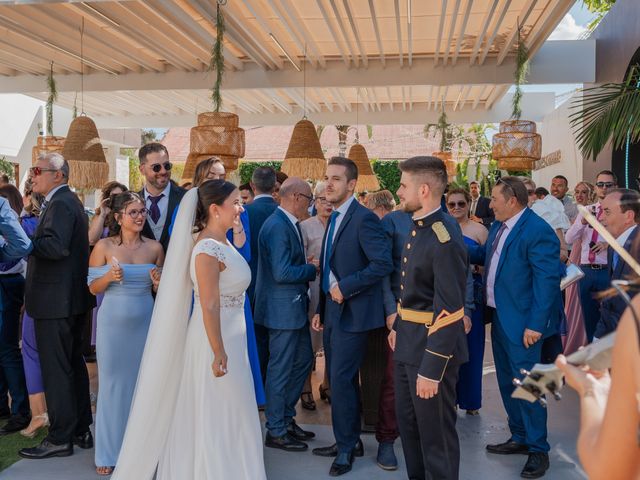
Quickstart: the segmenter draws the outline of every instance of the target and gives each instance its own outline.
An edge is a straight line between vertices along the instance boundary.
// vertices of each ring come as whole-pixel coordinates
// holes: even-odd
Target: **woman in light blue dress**
[[[141,233],[147,214],[143,201],[136,193],[126,192],[112,197],[110,208],[111,212],[107,220],[112,236],[98,241],[91,255],[88,283],[93,294],[105,293],[98,317],[100,328],[97,332],[96,352],[98,365],[99,385],[96,419],[95,465],[98,475],[110,475],[116,464],[125,430],[154,304],[152,293],[157,287],[164,258],[163,250],[160,242],[142,237]]]

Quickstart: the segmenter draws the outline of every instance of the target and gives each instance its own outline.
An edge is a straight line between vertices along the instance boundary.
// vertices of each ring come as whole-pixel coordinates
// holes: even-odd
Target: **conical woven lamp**
[[[326,168],[326,162],[314,124],[306,119],[302,119],[295,125],[283,163],[280,170],[290,177],[298,177],[304,179],[318,180],[323,178]]]
[[[202,161],[215,156],[221,159],[227,171],[232,171],[238,168],[238,159],[245,155],[245,131],[238,127],[239,119],[236,114],[228,112],[205,112],[198,115],[198,126],[192,128],[190,132],[190,150],[182,177],[182,181],[188,181],[192,180],[197,165]]]
[[[536,131],[536,126],[535,122],[524,120],[509,120],[500,123],[500,131],[493,136],[492,156],[498,163],[498,168],[510,171],[527,171],[532,169],[535,161],[541,159],[541,146],[542,140],[540,135]]]
[[[356,186],[356,192],[372,192],[380,190],[380,185],[377,177],[373,171],[365,148],[360,143],[354,143],[350,149],[347,157],[352,160],[356,165],[358,169],[358,178]]]
[[[101,188],[108,180],[109,169],[95,123],[88,116],[82,115],[74,119],[71,124],[61,153],[70,165],[69,185],[80,190],[84,190]]]

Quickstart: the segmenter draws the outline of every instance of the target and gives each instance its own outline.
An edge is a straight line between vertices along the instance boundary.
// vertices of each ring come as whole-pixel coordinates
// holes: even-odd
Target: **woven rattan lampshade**
[[[51,136],[39,136],[37,139],[37,145],[32,148],[32,164],[35,164],[39,155],[43,154],[54,153],[58,153],[62,154],[63,149],[65,141],[65,137]]]
[[[190,150],[182,177],[182,181],[188,181],[192,180],[197,165],[202,161],[214,156],[221,159],[227,171],[232,171],[238,168],[238,159],[245,155],[245,131],[238,127],[239,119],[237,115],[229,112],[205,112],[198,115],[198,126],[192,128],[190,132]]]
[[[372,192],[380,190],[380,185],[377,177],[373,171],[365,148],[360,144],[357,143],[352,145],[349,151],[348,156],[356,165],[358,169],[358,178],[356,186],[356,192]]]
[[[447,169],[448,180],[451,181],[456,177],[457,173],[456,164],[455,160],[453,160],[451,152],[437,151],[432,154],[433,156],[441,159],[445,163],[446,171]]]
[[[280,170],[290,177],[298,177],[304,179],[318,180],[323,178],[326,168],[326,162],[314,124],[309,120],[303,119],[295,125],[283,163]]]
[[[541,159],[541,148],[542,140],[540,135],[536,131],[536,123],[524,120],[509,120],[500,123],[500,132],[494,135],[493,140],[492,156],[498,163],[498,168],[511,171],[520,170],[531,170],[535,161]]]
[[[84,190],[101,188],[108,179],[109,169],[95,123],[88,116],[82,115],[77,117],[72,121],[63,147],[62,154],[69,164],[70,169],[69,180],[69,185],[77,189]]]

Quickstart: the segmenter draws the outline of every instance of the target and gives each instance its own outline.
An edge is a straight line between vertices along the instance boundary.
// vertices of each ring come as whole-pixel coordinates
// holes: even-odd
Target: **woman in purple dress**
[[[27,389],[29,396],[29,403],[32,415],[30,424],[20,432],[23,436],[30,438],[35,437],[39,430],[48,426],[49,422],[42,378],[38,351],[36,343],[34,320],[25,311],[23,316],[22,331],[22,353]],[[28,236],[32,238],[36,230],[43,200],[42,195],[32,192],[31,180],[26,180],[24,198],[25,205],[21,221],[22,226]]]

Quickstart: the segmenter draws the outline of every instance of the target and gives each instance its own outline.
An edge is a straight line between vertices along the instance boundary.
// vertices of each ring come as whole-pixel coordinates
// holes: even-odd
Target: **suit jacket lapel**
[[[171,224],[173,217],[173,213],[178,203],[178,195],[173,184],[171,184],[169,196],[168,201],[167,214],[160,240],[159,239],[160,243],[164,243],[167,238],[169,234],[169,228]]]
[[[50,203],[58,196],[63,192],[70,191],[69,186],[65,185],[57,191],[54,194],[51,198],[47,203],[47,207],[39,220],[37,229],[35,230],[37,231],[41,224],[44,223],[44,219],[47,218]]]
[[[276,214],[280,217],[296,240],[296,242],[300,248],[302,256],[304,257],[304,252],[302,249],[302,240],[299,236],[298,233],[287,216],[283,211],[276,207]]]
[[[359,204],[356,200],[353,200],[349,208],[345,214],[345,216],[342,220],[339,228],[335,235],[332,243],[331,256],[332,258],[336,248],[332,248],[335,246],[346,226],[349,222],[356,208],[358,208]]]
[[[508,235],[505,241],[501,252],[499,261],[496,272],[496,278],[506,258],[508,249],[510,245],[519,235],[531,212],[528,208],[527,208],[518,221],[513,227],[510,232],[507,230]]]
[[[619,256],[617,264],[613,273],[613,277],[611,278],[619,279],[623,278],[623,272],[627,266],[625,261]],[[624,245],[624,249],[629,252],[634,241],[638,231],[638,227],[636,226],[627,239]],[[612,261],[613,260],[609,259],[609,265],[612,265]],[[610,257],[613,257],[612,253]]]

